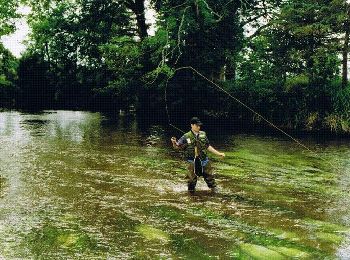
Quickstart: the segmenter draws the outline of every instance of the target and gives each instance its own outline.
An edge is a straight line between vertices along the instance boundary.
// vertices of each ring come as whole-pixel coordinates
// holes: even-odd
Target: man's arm
[[[172,137],[171,140],[172,144],[174,149],[179,150],[180,148],[181,147],[177,144],[177,140],[176,137]]]
[[[220,152],[215,149],[215,148],[210,145],[209,144],[208,151],[213,153],[219,156],[224,157],[225,157],[225,153]]]
[[[177,141],[175,137],[173,137],[172,136],[171,141],[174,149],[179,150],[184,148],[184,147],[187,143],[186,137],[184,135],[178,140]]]

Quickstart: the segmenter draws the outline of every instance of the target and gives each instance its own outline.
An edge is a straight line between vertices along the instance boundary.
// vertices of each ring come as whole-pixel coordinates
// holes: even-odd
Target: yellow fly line
[[[165,88],[165,103],[168,120],[169,125],[181,132],[184,133],[184,131],[180,129],[171,123],[167,101],[167,89],[169,80],[175,75],[177,71],[188,69],[194,72],[201,77],[217,88],[219,90],[227,95],[234,100],[253,113],[259,117],[264,121],[277,130],[287,136],[296,143],[303,148],[313,154],[317,157],[327,162],[334,167],[338,168],[329,161],[323,158],[317,153],[283,130],[274,124],[274,123],[267,119],[263,116],[231,94],[216,83],[209,79],[191,66],[183,66],[185,67],[180,67],[174,70],[173,76],[169,77],[167,80]]]

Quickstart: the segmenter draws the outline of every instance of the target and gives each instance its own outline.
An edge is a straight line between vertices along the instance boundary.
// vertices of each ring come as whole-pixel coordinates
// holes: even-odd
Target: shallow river
[[[240,134],[222,135],[208,133],[213,146],[226,152],[226,159],[221,159],[212,155],[219,191],[213,195],[200,178],[195,195],[187,194],[184,176],[186,171],[180,155],[170,148],[170,133],[157,126],[141,131],[136,122],[123,117],[112,120],[98,113],[66,111],[47,111],[37,114],[14,112],[0,112],[0,259],[231,259],[350,259],[350,140],[331,140],[324,138],[301,140],[319,155],[312,155],[285,137]]]

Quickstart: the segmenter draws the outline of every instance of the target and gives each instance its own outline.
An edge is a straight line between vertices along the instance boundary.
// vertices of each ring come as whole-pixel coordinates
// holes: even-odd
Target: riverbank
[[[313,136],[316,138],[346,138],[350,137],[350,132],[346,121],[336,120],[338,119],[331,120],[328,118],[329,124],[323,123],[321,128],[319,123],[312,126],[309,123],[308,127],[293,128],[289,125],[274,125],[281,129],[279,130],[262,120],[258,120],[253,116],[247,116],[247,118],[228,118],[230,117],[221,118],[217,116],[213,117],[211,113],[206,112],[201,115],[201,119],[205,122],[205,128],[213,132],[223,133],[227,134],[234,133],[241,133],[267,135],[285,135],[281,130],[291,135],[295,137],[302,137]],[[141,128],[144,129],[154,125],[159,125],[170,130],[169,131],[175,130],[174,133],[179,131],[168,125],[168,117],[161,113],[163,115],[151,116],[146,117],[134,110],[128,111],[121,110],[115,111],[101,111],[94,109],[88,109],[82,110],[78,108],[76,109],[66,109],[56,111],[83,111],[104,114],[108,119],[117,120],[124,116],[128,120],[137,120]],[[172,124],[184,131],[188,128],[188,123],[185,118],[170,118]],[[25,113],[42,113],[45,111],[51,111],[46,109],[34,110],[30,110],[10,108],[0,108],[0,112],[6,112],[17,111]]]

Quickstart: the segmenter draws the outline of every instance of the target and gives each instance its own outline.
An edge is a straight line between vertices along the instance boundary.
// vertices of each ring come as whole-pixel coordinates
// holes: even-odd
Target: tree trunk
[[[348,60],[349,42],[349,29],[347,29],[345,33],[345,36],[343,50],[342,57],[343,55],[342,64],[342,87],[344,88],[347,86],[348,82]]]
[[[148,33],[147,31],[148,27],[146,23],[145,12],[145,0],[135,0],[132,11],[135,13],[136,17],[137,25],[138,29],[138,33],[141,40],[142,40],[148,37]]]
[[[45,50],[48,61],[49,71],[51,70],[51,60],[49,51],[48,42],[45,42]]]
[[[222,81],[226,81],[226,72],[227,66],[226,64],[222,66],[220,72],[219,80]]]
[[[343,88],[347,87],[348,81],[348,61],[349,43],[350,25],[350,8],[348,5],[347,18],[347,19],[344,25],[345,33],[344,43],[342,55],[342,86]]]
[[[233,80],[233,82],[236,78],[236,63],[235,59],[228,59],[228,57],[226,57],[225,62],[225,81],[228,80]]]

